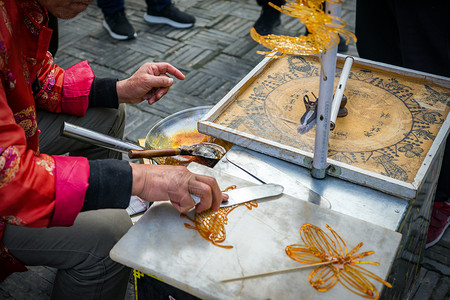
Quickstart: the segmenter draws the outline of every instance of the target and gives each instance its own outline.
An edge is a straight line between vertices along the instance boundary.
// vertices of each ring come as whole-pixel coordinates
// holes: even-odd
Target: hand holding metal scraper
[[[220,207],[227,207],[255,200],[281,195],[284,191],[284,187],[278,184],[267,183],[267,184],[258,185],[240,188],[232,190],[227,191],[228,199],[220,204]],[[200,198],[192,194],[191,196],[196,204],[200,204]]]

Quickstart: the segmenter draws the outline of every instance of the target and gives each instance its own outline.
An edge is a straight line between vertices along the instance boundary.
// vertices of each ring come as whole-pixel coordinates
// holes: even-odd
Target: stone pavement
[[[176,82],[164,99],[151,106],[146,103],[127,106],[127,114],[126,139],[133,142],[146,136],[147,132],[154,123],[178,111],[192,107],[215,104],[264,58],[255,51],[265,49],[250,38],[249,31],[260,12],[255,0],[181,0],[175,2],[177,6],[194,14],[197,19],[195,27],[187,30],[178,30],[162,25],[149,25],[142,19],[146,9],[145,0],[126,0],[127,14],[138,35],[136,40],[119,42],[110,37],[102,26],[103,16],[95,3],[75,19],[60,21],[60,38],[59,49],[55,58],[56,63],[65,68],[87,58],[97,77],[115,77],[122,79],[131,75],[142,63],[152,61],[167,61],[179,68],[186,76],[186,80]],[[450,229],[438,244],[425,251],[425,256],[420,273],[412,294],[414,300],[431,299],[441,300],[450,299]],[[28,272],[15,274],[0,284],[0,299],[17,300],[28,299],[49,299],[55,270],[50,268],[32,267]],[[282,15],[282,25],[277,30],[276,34],[298,35],[305,32],[305,27],[295,19]],[[354,32],[355,0],[344,1],[342,16],[348,23],[348,28]],[[357,56],[356,46],[352,43],[347,54]],[[126,299],[133,299],[135,293],[131,283]]]

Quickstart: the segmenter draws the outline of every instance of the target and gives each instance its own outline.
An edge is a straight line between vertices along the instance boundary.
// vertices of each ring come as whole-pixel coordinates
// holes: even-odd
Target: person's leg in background
[[[441,167],[440,175],[436,189],[436,191],[427,238],[426,248],[429,248],[439,242],[450,224],[450,152],[449,136],[446,141],[446,146],[444,153],[443,161]]]
[[[112,38],[119,40],[126,40],[133,39],[137,37],[137,35],[134,29],[128,20],[125,13],[125,5],[124,0],[97,0],[97,4],[99,8],[101,8],[104,18],[103,25],[108,32]]]
[[[257,0],[257,4],[261,7],[261,12],[259,17],[253,26],[258,34],[265,35],[272,34],[275,27],[279,26],[281,23],[281,12],[280,12],[269,5],[269,2],[273,3],[274,5],[281,6],[285,4],[285,0],[275,0],[271,1],[267,0]]]
[[[443,76],[450,77],[450,17],[450,1],[431,1],[424,6],[422,1],[414,0],[410,1],[394,0],[358,0],[356,4],[356,24],[357,49],[360,57]]]
[[[443,76],[450,77],[450,17],[450,1],[431,1],[425,5],[419,0],[406,1],[396,0],[358,0],[356,8],[356,24],[357,48],[360,57]],[[450,161],[448,137],[447,139],[444,156],[438,181],[427,239],[426,248],[430,247],[438,242],[450,224]]]
[[[357,38],[356,44],[359,56],[363,58],[386,63],[394,65],[401,66],[402,61],[399,40],[399,35],[394,14],[389,7],[388,0],[384,0],[374,1],[370,0],[366,1],[356,1],[355,34]]]
[[[399,41],[399,35],[394,14],[389,8],[387,0],[373,1],[370,0],[366,1],[356,1],[356,8],[355,34],[357,39],[356,46],[360,57],[393,65],[400,66],[402,62]]]
[[[126,211],[121,209],[103,209],[84,212],[79,214],[72,227],[31,228],[9,225],[6,228],[3,239],[4,244],[12,254],[26,266],[46,266],[58,269],[53,286],[51,299],[78,299],[82,300],[99,299],[124,300],[130,276],[130,269],[110,259],[109,253],[112,248],[133,224]]]
[[[145,21],[150,24],[164,24],[180,29],[184,29],[191,28],[195,23],[195,17],[187,13],[180,10],[173,4],[171,0],[146,0],[147,8],[147,12],[144,16]]]

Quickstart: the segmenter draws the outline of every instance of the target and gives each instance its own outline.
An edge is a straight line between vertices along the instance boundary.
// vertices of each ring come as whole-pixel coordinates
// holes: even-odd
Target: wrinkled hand
[[[221,202],[227,200],[228,196],[222,193],[215,179],[209,176],[195,174],[189,171],[186,167],[180,166],[154,165],[143,165],[130,163],[133,171],[133,177],[132,194],[150,202],[170,200],[173,206],[180,212],[186,212],[196,205],[190,194],[198,196],[202,201],[196,206],[196,212],[201,212],[208,209],[219,210]]]
[[[173,79],[168,76],[168,74],[173,75],[176,79],[184,80],[185,76],[178,69],[167,63],[145,63],[129,78],[117,82],[117,92],[119,100],[119,103],[126,103],[137,104],[145,100],[150,104],[153,104],[166,94],[173,83]]]

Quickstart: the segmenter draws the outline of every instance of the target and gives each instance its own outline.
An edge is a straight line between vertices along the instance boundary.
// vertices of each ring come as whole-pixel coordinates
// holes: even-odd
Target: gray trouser
[[[119,109],[99,108],[89,108],[84,117],[79,117],[63,114],[55,114],[40,110],[37,111],[37,120],[39,128],[42,132],[39,137],[39,145],[41,153],[57,155],[68,153],[72,156],[83,156],[90,159],[113,158],[121,158],[122,154],[118,152],[94,146],[69,138],[60,136],[60,130],[64,121],[89,129],[118,138],[123,138],[125,123],[125,106],[120,104]]]
[[[104,209],[80,213],[71,227],[36,228],[29,228],[7,225],[2,241],[10,252],[24,264],[31,266],[48,266],[58,269],[52,292],[52,299],[124,299],[130,274],[130,269],[109,259],[109,252],[114,245],[128,230],[132,225],[130,218],[124,209]],[[123,108],[118,110],[110,109],[89,109],[86,115],[82,118],[39,111],[37,115],[39,127],[42,132],[40,136],[40,149],[42,153],[51,154],[61,154],[69,152],[95,159],[117,157],[117,152],[101,149],[82,143],[59,137],[60,124],[65,120],[72,123],[120,138],[123,134],[125,116]]]

